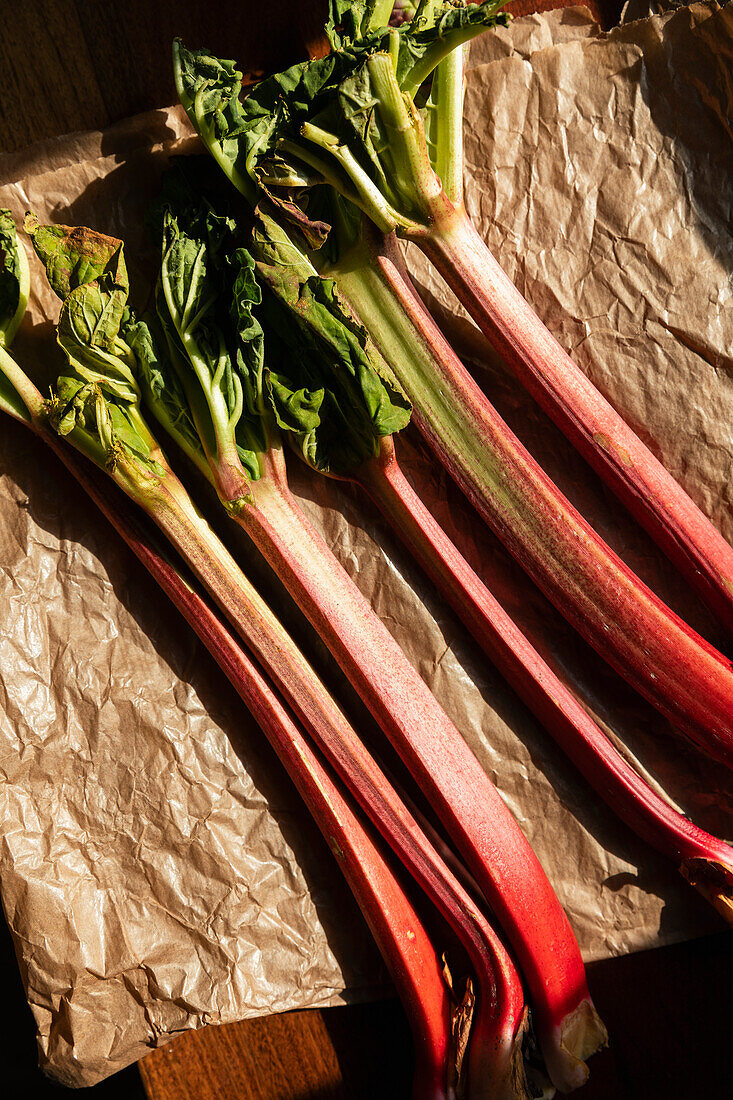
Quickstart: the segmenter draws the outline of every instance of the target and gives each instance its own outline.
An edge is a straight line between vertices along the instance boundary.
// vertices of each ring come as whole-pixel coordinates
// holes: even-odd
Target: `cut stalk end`
[[[684,878],[711,904],[727,923],[733,926],[733,868],[721,862],[701,857],[692,857],[682,861],[679,869]]]
[[[500,1037],[483,1034],[483,1022],[479,1019],[472,1030],[469,1041],[467,1080],[457,1092],[468,1100],[530,1100],[536,1093],[536,1086],[531,1088],[528,1081],[524,1056],[525,1044],[529,1029],[529,1012],[525,1006],[513,1033],[506,1029],[504,1035]],[[550,1088],[543,1096],[552,1096],[555,1092]]]
[[[589,1070],[585,1063],[587,1058],[608,1044],[608,1032],[589,998],[584,1000],[557,1025],[550,1050],[543,1048],[546,1066],[553,1083],[560,1092],[566,1093],[582,1086],[588,1080]]]

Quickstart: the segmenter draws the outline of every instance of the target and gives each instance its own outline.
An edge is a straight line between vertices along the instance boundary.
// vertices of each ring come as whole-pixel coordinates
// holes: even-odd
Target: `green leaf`
[[[113,276],[115,283],[127,291],[129,284],[124,258],[122,241],[83,227],[70,227],[62,225],[41,226],[35,215],[28,213],[26,217],[24,228],[31,238],[35,250],[45,267],[49,284],[60,299],[65,300],[74,289],[107,273]]]
[[[9,210],[0,209],[0,346],[9,347],[25,312],[29,290],[29,281],[28,268],[24,250],[18,239],[15,223]]]
[[[137,409],[130,405],[118,405],[107,399],[101,386],[94,382],[82,382],[78,377],[61,375],[58,379],[47,405],[50,421],[58,434],[69,437],[78,447],[110,472],[114,472],[124,459],[127,484],[140,484],[141,475],[164,476],[166,471],[154,456],[153,449],[157,447]]]
[[[171,363],[179,381],[179,396],[183,394],[210,471],[223,502],[235,505],[245,494],[243,482],[261,477],[260,455],[268,445],[261,422],[262,408],[256,390],[256,379],[261,376],[261,366],[253,372],[239,361],[242,355],[231,307],[232,300],[243,294],[243,284],[238,293],[235,284],[246,279],[236,255],[237,226],[220,194],[220,174],[211,179],[209,158],[181,158],[165,177],[162,199],[156,204],[162,248],[162,260],[156,295],[156,309]],[[171,413],[153,387],[148,387],[147,396],[157,416],[170,428]],[[249,355],[254,332],[247,332]],[[248,313],[245,327],[252,329],[253,319]]]
[[[357,42],[373,31],[389,24],[393,6],[393,0],[343,0],[329,0],[329,11],[325,32],[333,49],[338,49],[351,43]]]
[[[110,471],[119,471],[118,480],[134,495],[144,490],[148,477],[162,478],[166,471],[156,458],[157,444],[141,415],[135,356],[123,337],[122,328],[133,324],[128,306],[129,285],[122,242],[82,227],[42,227],[33,219],[29,225],[35,247],[46,268],[50,284],[63,299],[56,338],[66,354],[69,369],[59,377],[46,405],[51,423],[61,435],[68,435],[79,449]]]
[[[131,366],[129,350],[120,336],[120,329],[128,307],[129,284],[122,241],[84,227],[40,226],[34,216],[28,214],[25,227],[31,235],[34,247],[44,264],[50,285],[63,300],[56,337],[81,384],[97,384],[110,399],[132,404],[139,402],[140,394]]]
[[[324,472],[345,475],[377,452],[379,437],[401,430],[409,421],[410,405],[395,383],[380,372],[366,333],[339,297],[334,281],[319,277],[308,260],[276,222],[261,213],[253,243],[258,277],[271,292],[263,298],[262,314],[265,324],[268,369],[266,378],[270,398],[279,426],[295,437],[293,441],[308,463]]]
[[[238,139],[244,138],[245,126],[239,101],[242,85],[242,74],[237,70],[234,61],[220,60],[205,49],[187,50],[178,39],[173,46],[174,73],[178,97],[201,138],[230,178],[234,178],[244,190],[248,189],[246,158],[249,146],[247,141]],[[264,112],[262,122],[264,129],[268,126],[269,112]]]
[[[178,204],[175,214],[169,207],[163,211],[162,244],[163,253],[156,304],[157,311],[166,332],[202,442],[210,456],[223,453],[234,444],[236,430],[244,408],[243,386],[236,367],[236,359],[223,292],[226,281],[225,253],[232,245],[233,221],[217,214],[206,199],[200,197],[196,200]]]
[[[270,445],[266,399],[264,394],[265,364],[264,333],[255,312],[261,301],[261,290],[256,278],[254,260],[246,249],[238,248],[231,258],[232,289],[231,293],[230,318],[237,337],[237,367],[244,393],[244,412],[237,425],[236,436],[240,457],[253,478],[261,476],[259,456],[267,451]]]
[[[168,432],[201,469],[206,463],[206,458],[178,375],[166,351],[166,343],[157,318],[151,317],[146,319],[132,320],[126,324],[124,335],[137,363],[137,376],[148,404],[155,408],[156,414]]]
[[[98,278],[76,287],[63,302],[58,324],[57,339],[82,383],[96,383],[110,399],[131,404],[139,403],[140,393],[129,359],[129,350],[119,335],[127,303],[127,288],[116,283],[111,273],[107,272]]]
[[[287,206],[293,187],[310,187],[325,182],[337,188],[345,198],[358,202],[384,231],[430,221],[428,195],[435,186],[425,137],[416,107],[399,93],[407,89],[412,95],[450,51],[488,27],[508,19],[499,9],[504,0],[493,0],[469,6],[422,1],[413,19],[397,27],[370,27],[377,4],[366,0],[353,4],[331,0],[327,30],[334,48],[326,57],[297,64],[260,82],[241,101],[241,79],[232,62],[220,62],[207,51],[190,51],[177,46],[177,82],[181,98],[193,123],[220,166],[253,205],[256,189],[271,196],[284,189],[283,211],[295,224],[298,215]],[[385,61],[380,76],[370,60],[381,56]]]
[[[63,436],[70,434],[77,427],[86,428],[92,400],[96,392],[95,384],[90,382],[84,383],[79,378],[62,375],[58,378],[49,403],[49,413],[51,421],[57,432]],[[92,406],[90,422],[93,427],[95,423],[94,412]]]

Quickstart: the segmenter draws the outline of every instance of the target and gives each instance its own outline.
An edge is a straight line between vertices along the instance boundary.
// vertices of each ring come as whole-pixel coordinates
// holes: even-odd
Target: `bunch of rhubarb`
[[[226,242],[232,221],[207,208],[164,212],[163,254],[155,320],[136,319],[128,310],[128,283],[121,242],[98,236],[88,246],[89,231],[27,224],[54,289],[63,300],[57,335],[71,370],[58,380],[49,415],[57,430],[108,468],[119,485],[142,505],[189,563],[314,737],[338,728],[343,717],[316,681],[309,688],[303,659],[280,639],[272,618],[212,531],[204,524],[169,465],[144,418],[140,403],[140,378],[146,378],[146,396],[187,454],[215,485],[227,513],[256,543],[325,641],[423,791],[484,894],[518,958],[531,995],[534,1024],[548,1071],[559,1088],[573,1088],[586,1078],[584,1060],[606,1036],[591,1003],[576,940],[543,870],[511,814],[462,738],[369,605],[300,510],[289,491],[277,421],[265,394],[288,383],[265,367],[263,342],[252,310],[259,294],[249,255]],[[373,372],[358,374],[391,429],[403,399]],[[309,404],[301,394],[285,393],[282,418]],[[334,731],[325,749],[337,769],[341,760]],[[232,282],[228,300],[218,292],[224,276]],[[225,250],[231,256],[225,272],[215,258]],[[70,271],[92,280],[76,286]],[[365,806],[365,782],[355,794]],[[288,676],[283,676],[284,653],[289,659]]]
[[[498,0],[466,6],[434,0],[395,5],[389,0],[329,0],[328,54],[262,80],[245,96],[235,63],[175,44],[174,65],[179,97],[212,158],[182,158],[169,173],[151,219],[161,256],[153,303],[147,313],[133,313],[122,242],[85,228],[25,224],[62,307],[56,336],[68,362],[46,401],[8,350],[29,296],[27,266],[10,217],[0,216],[0,408],[38,432],[78,478],[201,637],[271,741],[336,855],[385,957],[413,1025],[417,1059],[415,1096],[452,1097],[460,1079],[467,1096],[528,1097],[546,1088],[526,1076],[527,1034],[533,1029],[551,1085],[568,1092],[587,1079],[585,1061],[607,1038],[588,993],[578,947],[564,913],[521,831],[464,740],[298,505],[287,484],[286,450],[317,474],[350,481],[372,499],[501,672],[595,788],[638,834],[675,861],[682,873],[729,920],[733,920],[733,849],[689,822],[637,774],[507,614],[425,507],[400,470],[394,438],[412,419],[458,485],[528,574],[608,663],[706,753],[733,766],[733,665],[660,602],[592,530],[512,434],[452,350],[411,285],[396,238],[412,239],[428,255],[511,368],[727,625],[733,625],[733,551],[560,348],[498,267],[467,218],[462,199],[463,44],[505,18]],[[289,635],[200,513],[150,428],[148,411],[213,487],[224,511],[264,556],[332,653],[441,821],[442,834],[424,819],[377,762]],[[451,1018],[440,962],[446,938],[461,945],[468,979],[466,998]],[[102,471],[159,527],[196,579],[171,562],[127,502],[121,506]],[[406,871],[422,895],[416,902],[405,884]]]
[[[346,18],[343,5],[333,3],[327,31],[333,49],[326,57],[301,64],[263,81],[241,99],[241,78],[233,63],[176,45],[174,63],[180,99],[211,154],[250,204],[269,200],[311,249],[314,266],[331,278],[366,328],[413,407],[413,419],[439,458],[508,549],[566,618],[625,679],[706,752],[727,765],[733,764],[733,670],[730,662],[681,621],[624,565],[554,486],[506,426],[440,334],[409,283],[393,233],[418,242],[466,299],[482,301],[481,321],[489,332],[487,299],[501,298],[503,323],[538,377],[563,362],[562,383],[554,376],[551,386],[582,433],[593,440],[597,459],[619,465],[639,514],[643,512],[653,533],[664,526],[663,548],[686,547],[685,553],[672,556],[694,581],[707,577],[706,592],[723,618],[731,599],[728,563],[733,552],[610,407],[598,418],[604,402],[565,355],[543,328],[525,304],[521,307],[469,223],[461,202],[462,43],[500,17],[493,3],[462,8],[422,2],[413,20],[398,27],[377,27],[370,4],[353,6],[361,18]],[[592,420],[584,395],[591,393],[596,419]]]
[[[13,321],[5,320],[0,358],[0,391],[3,410],[32,428],[61,458],[195,629],[259,723],[299,789],[339,862],[384,956],[412,1024],[416,1053],[415,1096],[453,1097],[462,1065],[468,1066],[460,1080],[468,1096],[529,1097],[522,1049],[528,1021],[520,978],[501,940],[448,868],[277,620],[236,568],[201,517],[145,427],[131,373],[117,360],[124,343],[119,333],[121,289],[127,286],[121,243],[86,230],[43,229],[32,223],[33,233],[46,243],[49,275],[56,289],[67,294],[58,333],[75,375],[62,377],[48,402],[5,348]],[[301,730],[301,723],[429,899],[464,951],[471,967],[466,994],[449,1019],[445,975],[426,925],[372,836]],[[216,570],[227,571],[233,590],[226,611],[255,656],[248,655],[211,607],[160,549],[148,530],[95,469],[66,445],[59,434],[108,475],[156,522],[209,587],[222,596]],[[4,213],[2,225],[15,248],[13,225]],[[207,566],[197,550],[220,558]],[[21,315],[28,285],[17,298]]]

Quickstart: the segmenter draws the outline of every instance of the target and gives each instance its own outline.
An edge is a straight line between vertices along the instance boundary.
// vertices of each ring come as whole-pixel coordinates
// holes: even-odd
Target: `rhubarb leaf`
[[[377,453],[379,437],[401,429],[409,421],[409,404],[395,384],[378,366],[378,358],[365,333],[338,296],[332,281],[319,277],[299,242],[280,225],[268,203],[259,209],[249,247],[234,247],[238,234],[209,194],[195,164],[179,164],[166,181],[165,192],[175,197],[175,210],[161,203],[163,258],[156,305],[182,392],[165,394],[165,377],[158,378],[158,391],[146,384],[155,412],[168,427],[175,414],[164,406],[186,400],[221,496],[225,500],[224,477],[231,477],[232,441],[236,444],[239,461],[252,481],[260,476],[261,456],[273,443],[278,426],[312,466],[327,472],[343,474]],[[238,386],[236,405],[230,402],[230,386]],[[210,326],[204,341],[199,338],[199,326]],[[234,381],[224,383],[230,369]],[[181,253],[171,260],[173,246]]]
[[[148,405],[155,409],[156,415],[166,429],[199,468],[206,472],[207,460],[178,374],[172,363],[163,332],[157,317],[128,321],[124,331],[125,339],[134,355],[137,366],[136,374]]]
[[[254,311],[262,304],[262,291],[256,275],[255,260],[245,248],[239,248],[233,258],[235,274],[234,289],[231,305],[231,315],[238,337],[238,365],[252,401],[262,417],[267,407],[271,407],[278,427],[286,431],[296,433],[306,437],[319,426],[319,410],[324,392],[310,392],[302,388],[298,389],[284,376],[273,372],[265,363],[265,333]]]
[[[97,384],[114,400],[130,403],[139,402],[140,393],[134,374],[134,358],[119,332],[128,313],[129,282],[125,263],[123,242],[85,227],[41,226],[33,215],[28,215],[25,223],[39,258],[43,261],[49,283],[62,301],[56,337],[81,383]]]
[[[72,291],[81,285],[96,279],[107,271],[112,272],[116,282],[127,290],[129,286],[122,245],[120,240],[83,227],[71,227],[60,225],[40,225],[35,215],[27,213],[24,228],[32,240],[34,249],[44,265],[49,284],[60,299],[65,300]]]
[[[332,184],[347,198],[358,201],[384,231],[426,216],[422,194],[432,175],[421,120],[411,99],[405,100],[401,91],[415,92],[445,55],[489,26],[507,22],[499,0],[468,6],[421,4],[414,18],[398,27],[379,27],[364,34],[373,6],[365,2],[350,9],[338,0],[333,0],[327,29],[334,47],[327,57],[300,63],[259,83],[241,101],[241,76],[230,61],[219,61],[206,51],[190,51],[178,43],[175,63],[178,94],[198,132],[224,171],[252,203],[254,190],[313,186],[318,181]]]
[[[333,49],[339,49],[364,38],[372,31],[389,25],[393,6],[393,0],[329,0],[329,16],[324,30]]]
[[[364,331],[339,296],[334,281],[319,277],[308,260],[278,223],[262,212],[253,238],[257,275],[270,292],[264,296],[261,312],[266,332],[268,392],[278,423],[308,463],[323,472],[344,475],[377,453],[379,438],[401,430],[410,420],[410,404],[396,385],[378,366],[378,358]]]
[[[67,356],[69,369],[59,376],[46,407],[51,423],[60,434],[70,436],[75,445],[97,463],[116,473],[118,478],[130,491],[138,492],[148,476],[161,477],[165,472],[156,455],[160,451],[142,416],[135,355],[124,339],[124,331],[134,323],[128,306],[129,286],[122,242],[86,228],[42,227],[32,218],[28,224],[37,253],[44,263],[51,286],[63,300],[57,330],[57,340]]]
[[[66,353],[75,373],[83,383],[97,383],[111,399],[127,403],[137,403],[141,396],[133,371],[134,364],[129,349],[119,335],[127,303],[127,288],[117,283],[111,272],[106,272],[98,278],[76,287],[68,296],[62,305],[57,332],[57,340]]]
[[[9,210],[0,209],[0,346],[9,347],[19,326],[26,309],[29,290],[29,278],[27,262],[22,244],[18,240],[15,222]]]
[[[175,208],[163,201],[161,211],[162,260],[155,305],[168,345],[171,361],[176,370],[203,448],[213,468],[227,474],[227,492],[232,491],[231,460],[238,456],[243,478],[256,479],[262,474],[258,455],[267,448],[267,439],[261,423],[257,399],[249,375],[239,370],[228,306],[233,276],[225,260],[234,248],[235,222],[225,213],[219,213],[202,193],[194,189],[195,179],[186,165],[170,171],[164,194],[175,202]]]

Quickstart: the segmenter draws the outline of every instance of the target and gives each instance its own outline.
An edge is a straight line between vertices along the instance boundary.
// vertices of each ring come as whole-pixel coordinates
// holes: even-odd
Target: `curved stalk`
[[[103,482],[94,472],[81,471],[65,448],[54,446],[64,461],[203,642],[242,699],[277,754],[331,849],[376,941],[403,1004],[412,1032],[416,1061],[413,1093],[416,1100],[447,1100],[451,1043],[448,1024],[449,1009],[445,980],[428,931],[373,837],[349,804],[268,682],[213,610],[154,546],[131,510],[118,504],[112,509]]]

